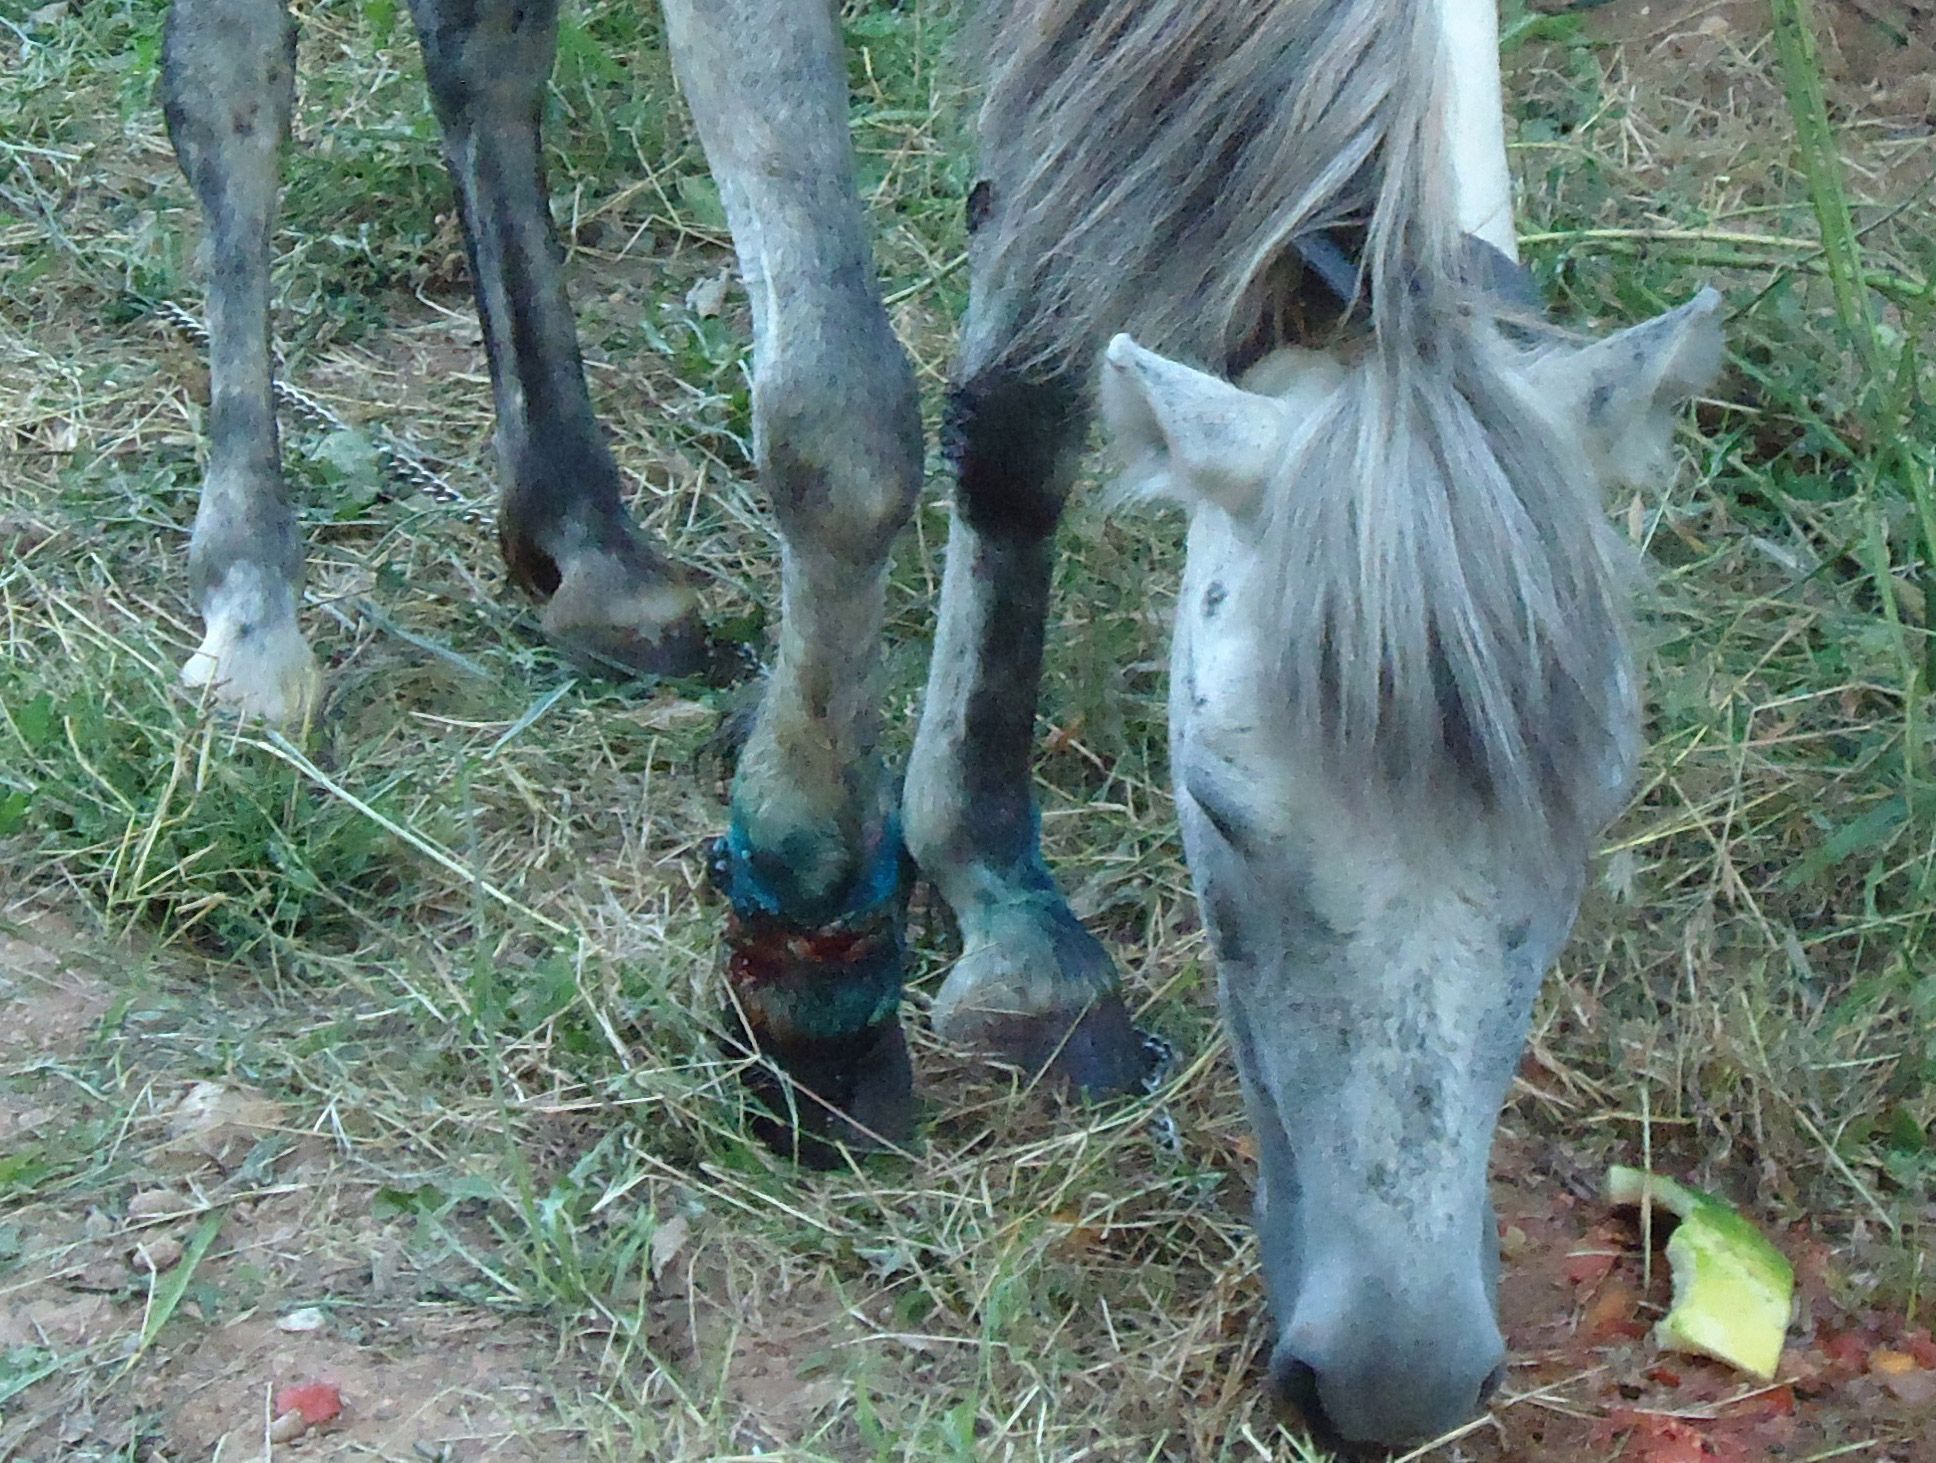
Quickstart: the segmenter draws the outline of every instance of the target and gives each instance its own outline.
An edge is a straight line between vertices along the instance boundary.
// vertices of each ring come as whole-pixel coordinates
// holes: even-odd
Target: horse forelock
[[[1610,534],[1584,454],[1520,381],[1518,350],[1488,330],[1446,329],[1424,356],[1362,355],[1287,442],[1242,542],[1272,589],[1242,597],[1250,643],[1277,648],[1267,680],[1280,712],[1265,723],[1331,758],[1335,779],[1411,809],[1443,803],[1433,795],[1448,779],[1481,796],[1523,846],[1542,847],[1589,832],[1609,815],[1625,781],[1634,710],[1627,649],[1628,555]]]
[[[1280,645],[1293,726],[1328,750],[1342,776],[1372,775],[1402,798],[1422,781],[1454,776],[1475,787],[1531,842],[1597,823],[1610,813],[1632,719],[1621,561],[1571,425],[1554,419],[1523,385],[1520,351],[1495,326],[1500,309],[1459,227],[1447,136],[1450,88],[1438,5],[1404,0],[993,0],[983,40],[990,82],[981,125],[994,206],[975,240],[979,279],[1015,364],[1045,370],[1081,369],[1097,341],[1125,329],[1156,350],[1222,365],[1258,325],[1239,312],[1269,306],[1258,286],[1299,238],[1341,226],[1362,232],[1361,297],[1370,333],[1318,418],[1297,434],[1267,492],[1258,550],[1281,580],[1281,593],[1251,600],[1268,642]]]

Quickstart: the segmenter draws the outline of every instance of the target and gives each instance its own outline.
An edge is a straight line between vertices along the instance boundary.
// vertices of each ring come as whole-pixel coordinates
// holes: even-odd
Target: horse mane
[[[974,238],[981,312],[996,317],[1010,368],[1053,373],[1087,367],[1099,342],[1124,329],[1150,348],[1228,369],[1301,238],[1337,232],[1359,239],[1358,337],[1343,351],[1345,381],[1298,433],[1266,493],[1258,547],[1281,579],[1266,643],[1279,644],[1292,722],[1348,776],[1366,778],[1398,800],[1451,776],[1505,814],[1507,831],[1543,842],[1592,831],[1615,810],[1630,768],[1635,710],[1626,646],[1627,577],[1575,425],[1555,420],[1525,385],[1526,350],[1499,327],[1520,310],[1498,299],[1458,225],[1448,135],[1447,52],[1437,0],[990,0],[980,40],[989,82],[981,122],[991,203]]]

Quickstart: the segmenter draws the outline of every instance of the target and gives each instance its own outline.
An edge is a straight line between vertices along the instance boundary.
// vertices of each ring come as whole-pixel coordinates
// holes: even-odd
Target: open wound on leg
[[[251,563],[232,564],[204,597],[205,637],[180,674],[184,686],[209,688],[216,700],[248,716],[279,723],[299,723],[316,704],[321,682],[316,661],[296,623],[294,590],[272,572]]]
[[[839,911],[803,921],[788,916],[775,893],[758,878],[744,832],[736,825],[714,846],[712,881],[729,902],[721,949],[731,1003],[726,1014],[728,1052],[760,1059],[747,1073],[748,1086],[771,1117],[756,1119],[755,1127],[764,1142],[811,1162],[833,1161],[833,1139],[861,1148],[904,1141],[912,1129],[911,1072],[898,1020],[904,964],[904,921],[909,882],[898,826],[884,822]]]

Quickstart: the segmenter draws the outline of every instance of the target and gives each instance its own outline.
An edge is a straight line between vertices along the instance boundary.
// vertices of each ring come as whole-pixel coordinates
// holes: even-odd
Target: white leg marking
[[[1461,227],[1514,259],[1518,259],[1504,131],[1497,0],[1435,0],[1439,7],[1450,74],[1449,132],[1451,159]]]
[[[254,565],[238,564],[230,568],[203,604],[206,637],[180,673],[183,684],[190,687],[211,687],[215,699],[247,716],[275,723],[299,723],[316,702],[321,682],[317,664],[297,625],[293,591]]]

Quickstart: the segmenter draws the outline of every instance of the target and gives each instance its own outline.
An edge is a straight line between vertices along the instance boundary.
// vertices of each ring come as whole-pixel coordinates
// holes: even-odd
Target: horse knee
[[[1031,378],[1004,366],[976,373],[951,388],[944,421],[944,444],[956,475],[955,503],[962,519],[978,533],[1003,538],[1042,539],[1055,532],[1080,451],[1086,414],[1082,392],[1065,378]]]
[[[780,340],[756,377],[754,392],[755,451],[776,518],[791,548],[816,550],[849,562],[870,566],[884,561],[891,541],[911,516],[922,483],[923,445],[917,393],[911,365],[871,298],[848,311],[849,332],[798,350]]]
[[[449,0],[409,0],[425,59],[426,79],[439,120],[447,129],[457,127],[481,108],[508,116],[528,117],[533,124],[554,56],[557,24],[557,0],[480,0],[461,5]]]
[[[206,204],[234,185],[239,155],[262,155],[266,183],[273,187],[273,158],[287,132],[293,108],[297,29],[279,0],[173,0],[165,23],[160,89],[165,120],[184,173]]]

